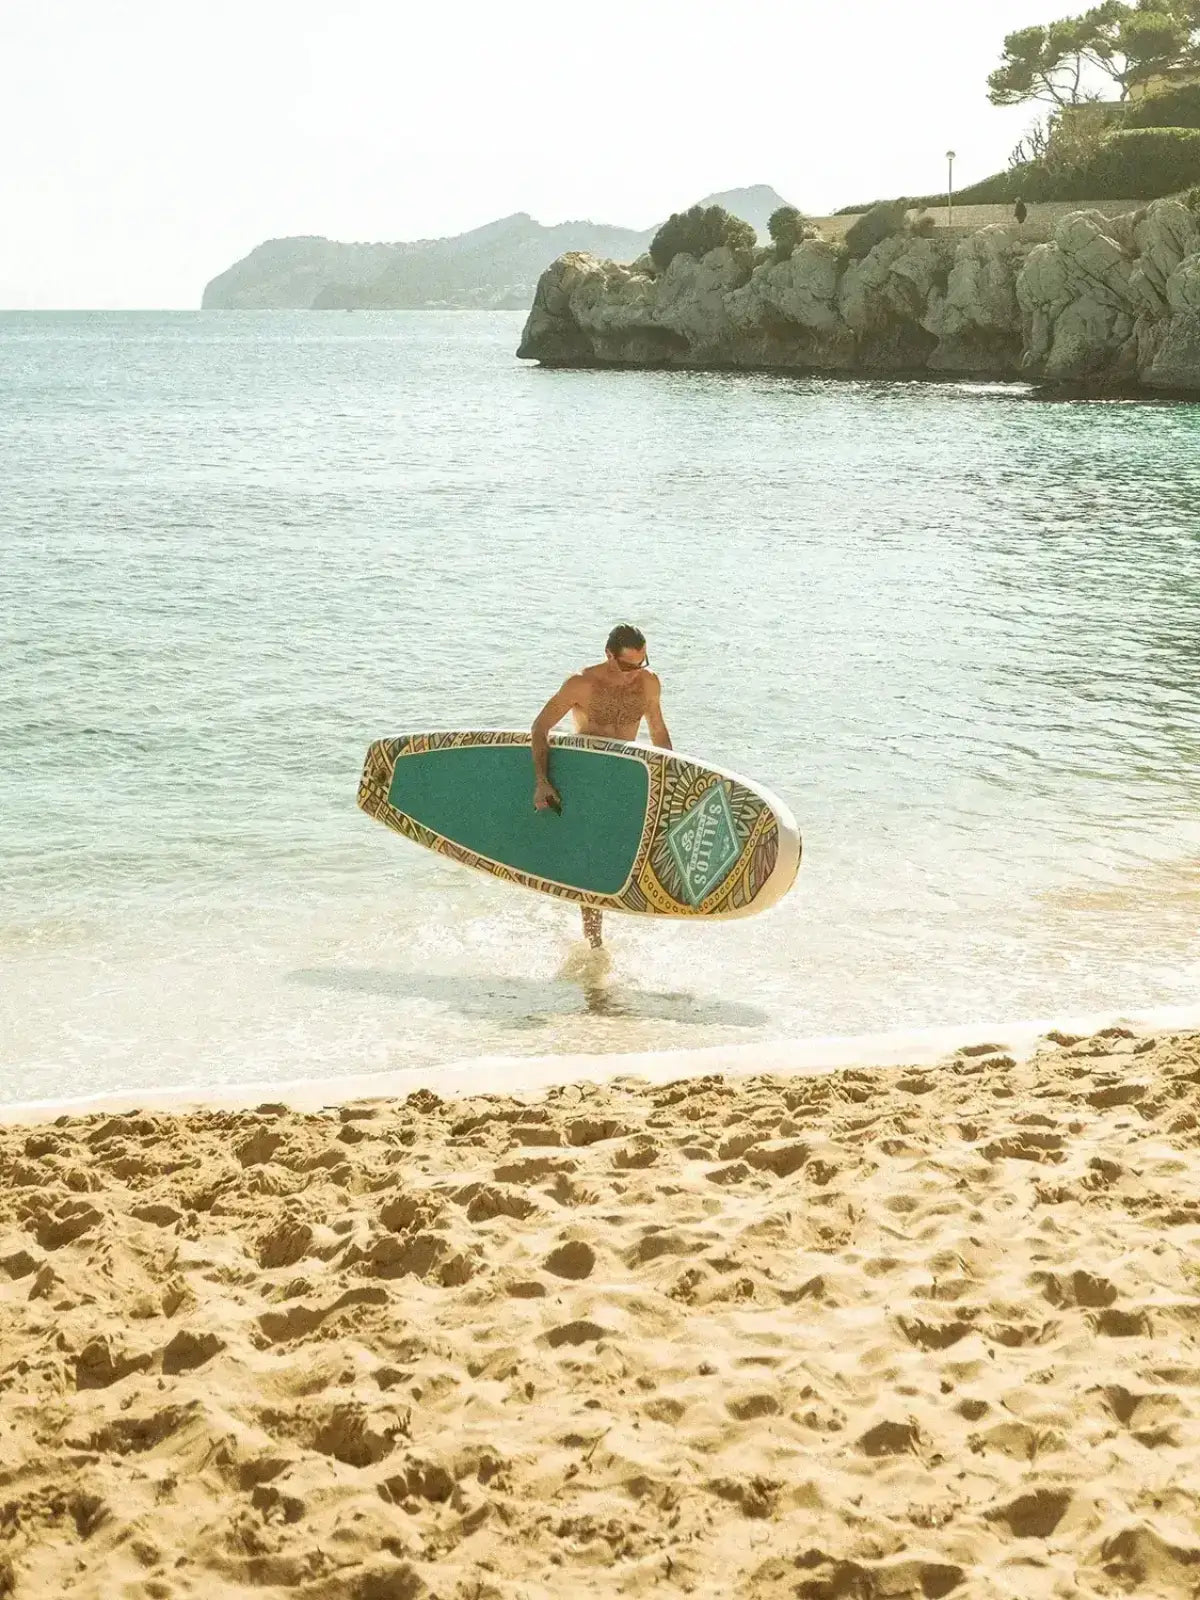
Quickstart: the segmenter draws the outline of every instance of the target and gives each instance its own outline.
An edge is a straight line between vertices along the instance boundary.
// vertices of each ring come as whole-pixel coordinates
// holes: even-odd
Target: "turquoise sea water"
[[[1194,1001],[1200,988],[1200,413],[1194,405],[1038,404],[1017,388],[658,373],[547,372],[515,362],[518,314],[144,314],[0,315],[0,1099],[396,1069],[475,1055],[662,1048]],[[354,809],[355,782],[370,739],[422,726],[523,726],[567,673],[598,657],[609,625],[628,618],[646,629],[676,746],[754,776],[788,798],[805,834],[805,859],[794,895],[767,917],[714,928],[611,920],[613,981],[592,995],[560,974],[579,933],[570,910],[448,866],[401,842]]]

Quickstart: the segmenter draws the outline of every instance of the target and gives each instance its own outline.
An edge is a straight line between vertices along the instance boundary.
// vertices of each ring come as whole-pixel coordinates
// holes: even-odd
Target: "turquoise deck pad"
[[[643,762],[607,752],[551,747],[549,776],[562,797],[562,813],[533,808],[534,773],[529,746],[479,745],[410,752],[397,759],[387,798],[393,807],[444,838],[497,863],[578,890],[602,894],[618,894],[632,870],[645,824],[649,790],[648,772]]]

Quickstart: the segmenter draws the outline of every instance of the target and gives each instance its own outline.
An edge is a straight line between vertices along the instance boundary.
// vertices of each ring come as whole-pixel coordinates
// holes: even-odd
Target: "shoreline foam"
[[[1090,1035],[1112,1026],[1126,1027],[1138,1035],[1200,1029],[1200,1004],[992,1023],[969,1023],[895,1029],[859,1035],[822,1035],[770,1042],[732,1044],[659,1051],[470,1056],[408,1070],[286,1080],[267,1080],[211,1086],[195,1083],[157,1090],[133,1089],[23,1102],[0,1102],[0,1126],[70,1116],[149,1110],[180,1113],[195,1109],[249,1109],[268,1099],[297,1110],[314,1110],[364,1099],[399,1098],[423,1089],[449,1097],[486,1093],[525,1095],[572,1083],[601,1085],[629,1076],[657,1085],[678,1078],[718,1073],[741,1077],[757,1074],[814,1075],[844,1070],[934,1065],[965,1047],[993,1043],[1016,1060],[1026,1060],[1053,1031]]]

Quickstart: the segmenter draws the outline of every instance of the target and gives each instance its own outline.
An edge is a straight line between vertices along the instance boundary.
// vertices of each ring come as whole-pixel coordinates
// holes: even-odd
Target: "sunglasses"
[[[649,666],[648,654],[641,661],[635,662],[629,662],[622,659],[618,656],[614,658],[619,668],[622,672],[632,672],[640,670]]]

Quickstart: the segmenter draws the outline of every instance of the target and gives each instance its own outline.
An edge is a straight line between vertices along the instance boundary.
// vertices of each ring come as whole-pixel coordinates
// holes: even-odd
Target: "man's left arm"
[[[647,673],[647,700],[645,714],[652,740],[655,746],[669,750],[673,748],[670,734],[664,719],[661,706],[661,683],[657,676],[652,673]]]

